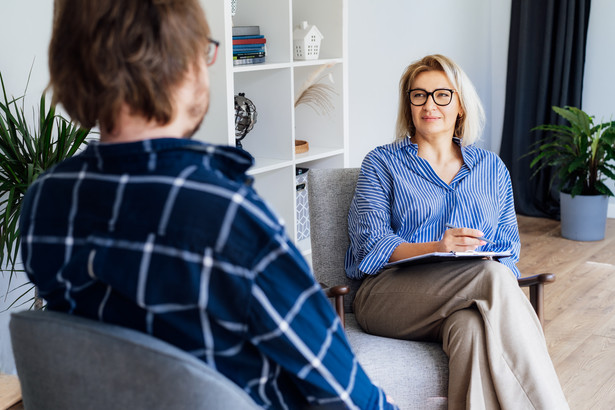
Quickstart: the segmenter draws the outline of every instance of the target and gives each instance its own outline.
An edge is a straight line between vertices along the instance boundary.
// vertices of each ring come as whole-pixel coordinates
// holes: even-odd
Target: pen
[[[484,237],[475,237],[478,239],[486,242],[491,244],[495,244],[496,243]],[[448,228],[455,229],[457,229],[457,227],[451,224],[447,223],[444,225]]]

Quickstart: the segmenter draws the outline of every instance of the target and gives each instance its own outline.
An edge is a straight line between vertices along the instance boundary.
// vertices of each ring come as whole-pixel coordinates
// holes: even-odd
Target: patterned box
[[[309,168],[302,168],[296,167],[296,196],[297,218],[297,240],[300,241],[309,238],[310,234],[309,212],[308,197],[307,175]]]

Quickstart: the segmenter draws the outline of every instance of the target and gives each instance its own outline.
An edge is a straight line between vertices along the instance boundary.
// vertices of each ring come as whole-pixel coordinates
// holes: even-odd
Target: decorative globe
[[[241,141],[252,129],[257,120],[257,114],[255,106],[251,100],[245,97],[245,93],[240,93],[234,97],[235,113],[235,130],[236,146],[243,149]]]

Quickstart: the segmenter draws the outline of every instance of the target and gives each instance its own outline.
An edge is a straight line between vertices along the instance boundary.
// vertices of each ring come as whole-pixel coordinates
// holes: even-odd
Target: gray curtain
[[[533,171],[529,167],[531,157],[524,156],[535,142],[545,137],[543,132],[529,131],[537,125],[562,121],[552,110],[552,106],[572,106],[581,107],[584,65],[590,6],[590,0],[512,0],[504,122],[500,155],[511,174],[517,212],[523,215],[559,218],[559,202],[558,193],[551,181],[556,172],[548,168],[531,178]]]

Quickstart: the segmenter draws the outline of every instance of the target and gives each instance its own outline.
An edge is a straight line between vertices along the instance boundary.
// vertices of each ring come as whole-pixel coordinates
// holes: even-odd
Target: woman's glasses
[[[445,88],[436,89],[432,92],[427,92],[425,89],[412,89],[407,92],[409,96],[410,101],[411,105],[420,106],[424,105],[427,101],[428,97],[431,95],[433,100],[436,105],[441,106],[445,106],[450,104],[453,96],[454,90],[450,89],[443,89]]]

